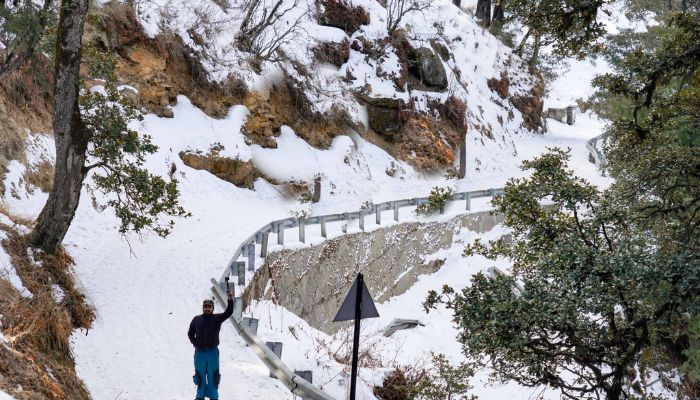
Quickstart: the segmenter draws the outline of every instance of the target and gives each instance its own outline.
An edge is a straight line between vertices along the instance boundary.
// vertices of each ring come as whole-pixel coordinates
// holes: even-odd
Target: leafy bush
[[[122,94],[117,85],[116,62],[113,55],[99,52],[90,48],[85,51],[85,61],[91,76],[105,80],[103,90],[84,90],[80,98],[81,113],[85,128],[90,132],[90,144],[87,151],[87,160],[90,164],[84,168],[92,173],[93,184],[87,185],[88,190],[99,192],[107,196],[106,204],[99,205],[100,211],[110,207],[114,209],[117,217],[121,220],[120,233],[131,231],[140,232],[144,230],[151,230],[164,237],[169,234],[174,224],[173,220],[165,221],[163,217],[190,216],[179,204],[178,180],[165,181],[161,176],[151,174],[144,166],[147,156],[156,152],[158,148],[151,140],[150,135],[141,135],[128,126],[133,121],[141,121],[143,117],[140,111],[131,100]]]
[[[455,192],[450,188],[434,187],[428,197],[428,202],[419,205],[416,209],[416,213],[420,215],[429,215],[433,214],[437,212],[443,212],[446,203],[452,196]]]
[[[384,378],[382,387],[375,387],[373,391],[376,397],[383,400],[477,400],[477,396],[466,394],[470,389],[469,380],[474,374],[474,370],[464,362],[457,365],[452,365],[445,355],[433,353],[430,367],[424,368],[412,366],[398,366]]]

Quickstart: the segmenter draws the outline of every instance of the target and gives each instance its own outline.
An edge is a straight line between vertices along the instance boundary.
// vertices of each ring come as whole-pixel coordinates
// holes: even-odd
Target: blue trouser
[[[193,378],[197,388],[196,398],[201,398],[218,399],[218,388],[221,376],[219,372],[219,352],[218,347],[206,350],[196,350],[194,357],[195,374]]]

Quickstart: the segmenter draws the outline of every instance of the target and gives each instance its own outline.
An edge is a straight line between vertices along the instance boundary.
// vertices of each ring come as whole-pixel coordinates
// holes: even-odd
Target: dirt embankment
[[[51,125],[52,105],[51,86],[54,80],[47,59],[45,65],[35,63],[24,66],[19,70],[0,80],[0,193],[4,193],[4,175],[7,171],[7,163],[12,160],[25,161],[24,149],[26,136],[28,131],[50,134],[52,130]]]
[[[75,329],[88,331],[95,317],[94,309],[87,303],[85,297],[76,286],[72,274],[73,260],[62,249],[55,257],[28,247],[27,238],[12,227],[0,223],[0,244],[11,260],[11,264],[0,276],[0,389],[20,400],[50,399],[55,400],[87,400],[91,397],[75,370],[75,363],[71,353],[69,339]],[[15,272],[25,289],[22,293],[8,280],[10,268]]]

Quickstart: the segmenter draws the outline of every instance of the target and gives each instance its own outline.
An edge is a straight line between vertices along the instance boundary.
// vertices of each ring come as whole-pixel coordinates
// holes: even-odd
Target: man
[[[218,386],[220,381],[219,364],[219,354],[218,347],[221,324],[233,314],[233,292],[227,290],[228,302],[227,307],[224,313],[214,314],[214,300],[207,299],[203,301],[203,313],[193,318],[189,327],[188,336],[195,349],[194,362],[195,371],[194,382],[197,386],[196,400],[202,400],[206,397],[212,400],[218,400]]]

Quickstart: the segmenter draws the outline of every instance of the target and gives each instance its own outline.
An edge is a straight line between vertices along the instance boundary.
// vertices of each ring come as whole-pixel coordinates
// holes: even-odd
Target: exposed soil
[[[128,2],[109,2],[99,9],[95,8],[89,18],[83,42],[107,51],[115,52],[119,55],[118,64],[118,71],[120,79],[137,89],[142,105],[148,110],[162,116],[173,116],[167,106],[173,104],[179,94],[185,95],[198,107],[210,116],[219,117],[226,116],[230,107],[241,102],[247,90],[242,81],[232,76],[224,83],[210,82],[196,54],[175,34],[166,31],[151,39],[146,36],[134,13],[133,6]]]
[[[0,193],[4,192],[3,182],[7,163],[11,160],[25,161],[24,144],[27,131],[52,133],[51,123],[52,111],[51,95],[49,89],[52,82],[53,76],[48,65],[26,65],[19,70],[11,74],[0,81]]]

